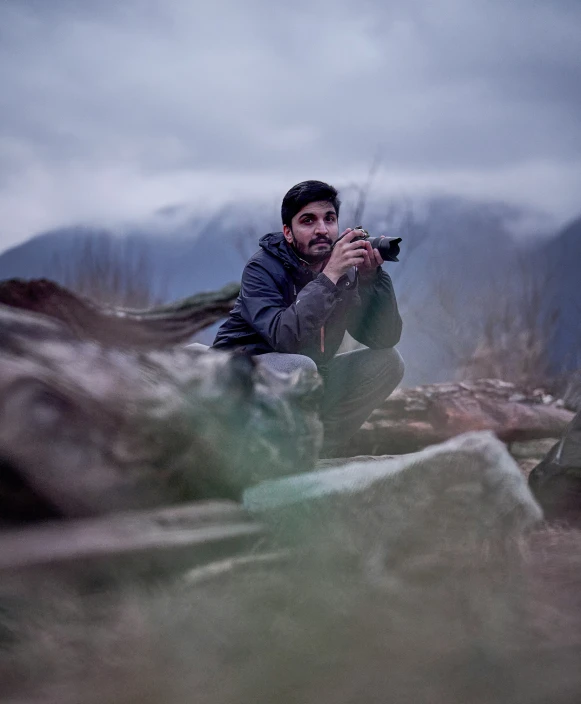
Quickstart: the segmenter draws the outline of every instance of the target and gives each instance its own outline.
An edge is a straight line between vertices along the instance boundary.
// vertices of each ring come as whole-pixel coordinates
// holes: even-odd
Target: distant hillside
[[[581,368],[581,217],[563,229],[556,237],[537,249],[537,256],[540,261],[540,268],[545,274],[547,281],[546,299],[558,302],[560,321],[555,340],[554,358],[557,368],[566,369],[574,369]]]
[[[189,232],[171,232],[167,234],[134,231],[121,235],[102,229],[86,227],[73,227],[55,230],[41,234],[22,244],[7,251],[0,256],[0,279],[13,278],[33,278],[48,277],[64,284],[62,263],[69,261],[81,250],[83,241],[108,240],[121,246],[124,252],[133,251],[136,259],[145,257],[152,278],[151,285],[153,290],[168,300],[179,298],[204,290],[211,290],[229,282],[238,280],[243,266],[243,257],[232,244],[233,235],[211,221],[203,224],[192,222]]]

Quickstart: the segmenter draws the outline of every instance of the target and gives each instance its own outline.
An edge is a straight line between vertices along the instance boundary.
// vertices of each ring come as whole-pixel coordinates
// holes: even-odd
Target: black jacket
[[[309,356],[320,366],[335,355],[342,341],[346,330],[358,341],[368,347],[378,349],[394,347],[400,339],[402,325],[390,276],[379,266],[375,276],[369,282],[345,275],[335,285],[324,273],[314,274],[287,244],[282,232],[266,234],[260,241],[260,249],[248,262],[243,271],[240,294],[228,318],[219,328],[212,347],[223,349],[233,349],[253,355],[269,352],[298,353]]]

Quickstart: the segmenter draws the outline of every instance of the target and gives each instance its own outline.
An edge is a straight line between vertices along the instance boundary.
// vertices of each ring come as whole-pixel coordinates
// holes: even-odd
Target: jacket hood
[[[297,269],[303,269],[306,263],[301,260],[296,253],[287,243],[282,232],[271,232],[260,238],[259,243],[260,247],[283,262],[288,267],[289,265]]]

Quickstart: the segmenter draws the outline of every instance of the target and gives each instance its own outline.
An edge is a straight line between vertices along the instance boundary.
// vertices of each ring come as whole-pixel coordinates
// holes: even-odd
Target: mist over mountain
[[[555,362],[557,366],[567,369],[581,368],[581,297],[580,293],[581,279],[581,218],[578,218],[562,230],[557,237],[539,244],[535,249],[540,271],[544,273],[547,284],[547,300],[556,302],[558,306],[561,322],[556,331],[554,347]]]
[[[386,265],[393,279],[404,320],[404,334],[399,347],[407,362],[406,384],[450,379],[463,353],[476,345],[479,325],[488,316],[497,296],[506,295],[525,265],[558,271],[558,275],[546,278],[546,301],[555,301],[562,310],[562,321],[556,336],[554,362],[557,367],[578,365],[578,358],[572,359],[581,345],[576,287],[581,256],[581,218],[552,238],[538,239],[547,223],[528,212],[500,203],[482,203],[456,198],[439,198],[417,204],[369,202],[361,223],[351,222],[357,207],[346,202],[341,213],[341,226],[362,224],[373,234],[397,234],[403,238],[400,262]],[[258,247],[258,240],[265,232],[281,229],[276,208],[253,209],[233,203],[208,217],[189,215],[177,217],[178,208],[157,214],[155,225],[142,225],[117,232],[106,228],[72,227],[45,232],[0,255],[0,279],[47,277],[63,283],[63,262],[72,260],[84,241],[108,241],[148,263],[146,268],[152,292],[163,300],[177,299],[239,280],[245,262]],[[215,330],[202,333],[202,339],[210,343]],[[524,237],[522,222],[529,224],[531,237]]]

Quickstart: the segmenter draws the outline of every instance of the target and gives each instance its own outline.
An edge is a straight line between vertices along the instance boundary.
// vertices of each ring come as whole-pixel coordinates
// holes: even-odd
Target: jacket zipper
[[[325,326],[322,326],[320,332],[320,349],[321,353],[325,353]],[[296,301],[297,293],[296,284],[293,283],[293,288],[295,299]]]

